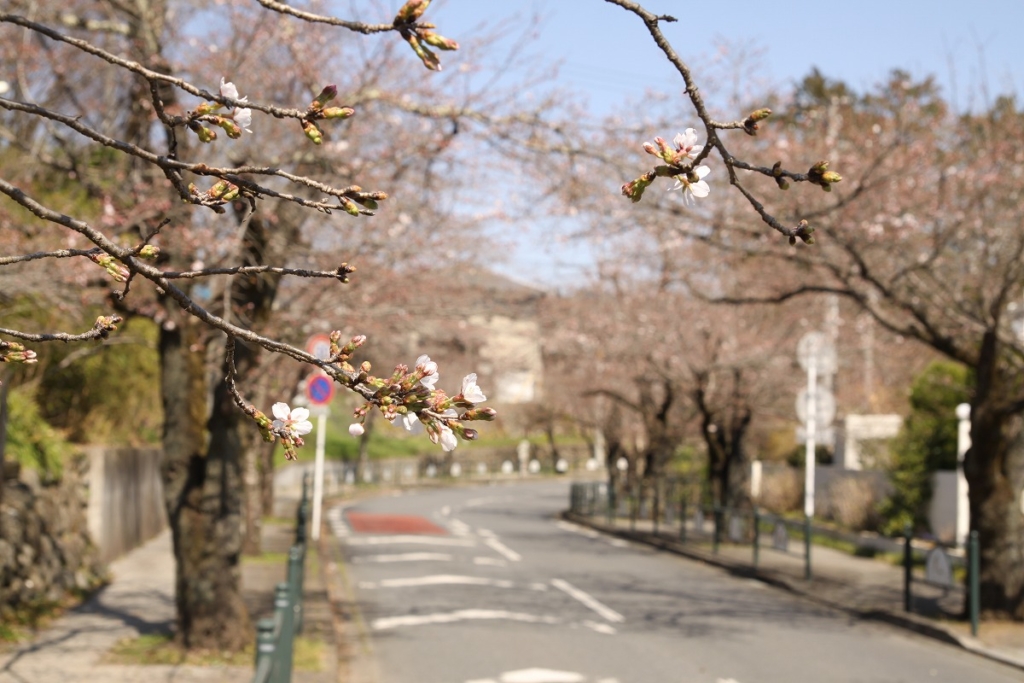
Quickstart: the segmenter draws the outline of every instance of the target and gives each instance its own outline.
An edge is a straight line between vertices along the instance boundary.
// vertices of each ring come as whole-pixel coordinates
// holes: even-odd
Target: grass
[[[106,664],[166,665],[228,666],[251,667],[254,662],[254,646],[250,645],[240,652],[226,652],[210,649],[185,650],[175,643],[172,634],[145,634],[136,637],[123,639],[107,652],[103,659]],[[323,671],[326,645],[319,639],[300,635],[294,639],[294,650],[293,671]]]
[[[263,552],[258,555],[242,555],[242,563],[265,564],[278,564],[286,566],[289,560],[289,554],[286,552]]]

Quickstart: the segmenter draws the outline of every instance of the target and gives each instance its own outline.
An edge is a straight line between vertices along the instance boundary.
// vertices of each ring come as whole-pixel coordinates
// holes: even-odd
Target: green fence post
[[[721,524],[721,508],[716,504],[713,509],[713,520],[714,524],[713,535],[713,551],[716,555],[719,552]]]
[[[277,583],[275,590],[275,612],[279,621],[279,637],[276,649],[277,666],[275,668],[275,675],[272,680],[278,683],[290,683],[293,660],[294,622],[295,613],[290,597],[290,592],[288,582]]]
[[[810,580],[812,575],[811,568],[811,547],[812,543],[811,538],[811,517],[805,514],[804,531],[805,557],[805,580]]]
[[[756,571],[759,564],[760,523],[760,514],[757,506],[754,506],[753,511],[753,523],[754,527],[753,532],[753,566]]]
[[[289,551],[287,574],[287,585],[289,590],[290,602],[293,607],[295,632],[299,633],[303,631],[304,615],[303,586],[304,582],[304,566],[305,546],[293,545]]]
[[[909,613],[912,612],[912,586],[911,588],[913,561],[911,540],[912,542],[912,534],[910,524],[905,524],[903,533],[904,539],[904,555],[903,559],[904,571],[904,610]]]
[[[686,514],[687,510],[687,506],[685,496],[681,499],[680,522],[680,541],[686,544],[687,536],[686,526],[687,518]]]
[[[275,620],[270,618],[265,618],[258,621],[257,628],[254,683],[268,683],[273,680],[275,660]]]
[[[975,530],[970,532],[969,541],[969,591],[971,630],[972,636],[976,637],[978,632],[980,605],[980,552],[978,532]]]

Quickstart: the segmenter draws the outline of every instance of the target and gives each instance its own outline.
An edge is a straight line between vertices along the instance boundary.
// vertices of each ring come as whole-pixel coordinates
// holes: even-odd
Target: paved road
[[[746,683],[897,682],[1000,683],[1021,680],[1020,672],[886,625],[856,620],[751,580],[736,578],[696,562],[601,536],[554,518],[568,501],[568,483],[544,483],[423,491],[370,500],[327,513],[333,529],[342,539],[355,596],[368,630],[381,683]]]

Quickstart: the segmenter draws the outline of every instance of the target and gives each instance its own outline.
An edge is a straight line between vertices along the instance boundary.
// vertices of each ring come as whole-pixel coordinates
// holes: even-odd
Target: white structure
[[[956,505],[956,542],[962,547],[966,546],[970,525],[970,519],[968,487],[963,468],[965,454],[971,445],[970,405],[966,403],[957,405],[956,412],[958,423],[957,454]]]
[[[862,446],[864,441],[893,439],[898,434],[902,426],[902,417],[896,414],[881,414],[877,415],[848,415],[845,419],[845,435],[843,448],[842,469],[861,470],[879,463],[865,462]]]

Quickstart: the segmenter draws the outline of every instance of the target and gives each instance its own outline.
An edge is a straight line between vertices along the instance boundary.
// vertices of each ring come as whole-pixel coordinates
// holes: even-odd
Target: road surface
[[[568,481],[412,491],[328,510],[329,527],[342,539],[349,579],[368,635],[380,683],[895,683],[899,682],[1006,683],[1024,679],[1020,672],[887,625],[859,620],[749,579],[738,578],[691,560],[603,536],[555,518],[568,502]]]

